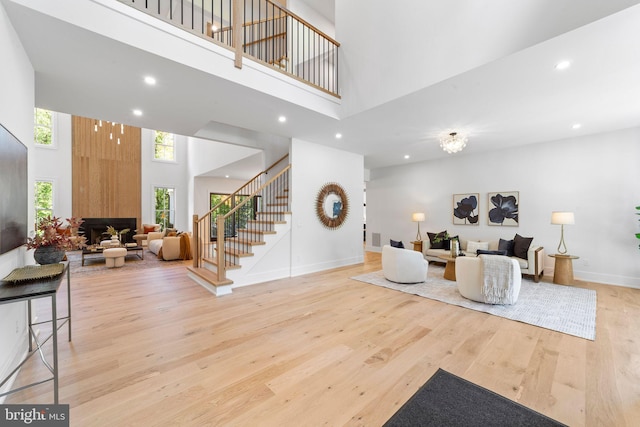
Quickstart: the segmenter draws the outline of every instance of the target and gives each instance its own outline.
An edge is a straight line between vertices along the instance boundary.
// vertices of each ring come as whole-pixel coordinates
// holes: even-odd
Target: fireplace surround
[[[122,236],[122,243],[129,243],[134,242],[133,236],[135,235],[136,226],[137,222],[136,218],[83,218],[84,221],[81,227],[87,240],[87,244],[96,244],[103,240],[103,233],[106,233],[107,226],[112,226],[119,231],[127,228],[131,231]]]

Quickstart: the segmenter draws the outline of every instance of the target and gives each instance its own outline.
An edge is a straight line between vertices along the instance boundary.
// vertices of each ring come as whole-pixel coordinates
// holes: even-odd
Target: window
[[[160,131],[155,131],[154,155],[154,159],[158,160],[169,161],[175,161],[174,140],[174,136],[173,134]]]
[[[255,196],[252,201],[245,204],[230,218],[225,223],[225,237],[233,237],[237,235],[237,229],[241,229],[246,228],[246,225],[249,220],[255,219],[260,196]],[[238,195],[233,199],[229,199],[221,206],[217,210],[213,215],[211,221],[211,240],[217,240],[217,226],[215,218],[219,215],[224,215],[248,198],[250,196],[242,195]],[[210,209],[212,209],[230,195],[228,194],[210,193]]]
[[[53,182],[49,181],[35,181],[35,214],[36,226],[42,218],[46,218],[48,216],[53,216]]]
[[[170,228],[174,228],[175,220],[175,192],[174,188],[162,187],[154,187],[155,203],[155,221],[157,224],[161,224],[162,229]]]
[[[35,108],[34,113],[35,122],[34,131],[34,136],[35,144],[46,146],[53,146],[53,114],[51,111],[37,108]]]

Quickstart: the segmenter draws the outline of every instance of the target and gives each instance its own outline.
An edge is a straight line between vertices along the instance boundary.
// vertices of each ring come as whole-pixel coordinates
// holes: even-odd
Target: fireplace
[[[127,243],[134,242],[133,235],[134,237],[137,222],[136,218],[83,218],[84,222],[81,227],[87,240],[87,244],[96,244],[105,238],[102,233],[106,233],[107,226],[112,226],[119,231],[127,228],[131,230],[126,234],[122,236],[122,242]]]

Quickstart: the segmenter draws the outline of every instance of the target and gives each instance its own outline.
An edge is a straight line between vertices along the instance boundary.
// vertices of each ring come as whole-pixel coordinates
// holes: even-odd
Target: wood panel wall
[[[120,135],[120,125],[113,126],[113,139],[110,139],[111,123],[103,122],[103,126],[95,130],[96,120],[73,115],[72,122],[72,215],[86,218],[136,218],[139,228],[141,223],[141,128],[124,126],[124,134]],[[119,136],[120,144],[116,143]]]

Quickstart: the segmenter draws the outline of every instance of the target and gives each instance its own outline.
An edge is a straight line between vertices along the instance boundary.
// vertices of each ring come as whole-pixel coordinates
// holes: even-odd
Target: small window
[[[53,182],[49,181],[35,181],[35,213],[36,227],[42,218],[45,218],[49,216],[53,217]]]
[[[160,131],[155,131],[154,154],[154,159],[158,160],[169,161],[175,161],[174,134],[164,132]]]
[[[35,144],[43,146],[48,146],[50,147],[54,145],[53,130],[53,112],[43,109],[35,108],[34,113],[35,120],[34,135]]]
[[[162,187],[154,187],[155,204],[154,208],[155,216],[155,220],[157,224],[161,224],[162,229],[170,228],[174,228],[175,220],[175,192],[174,188]]]

